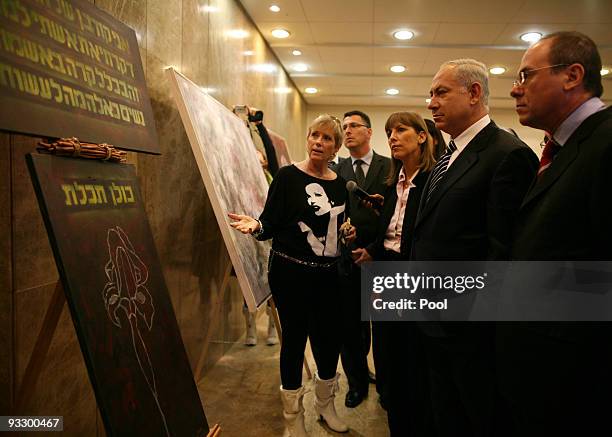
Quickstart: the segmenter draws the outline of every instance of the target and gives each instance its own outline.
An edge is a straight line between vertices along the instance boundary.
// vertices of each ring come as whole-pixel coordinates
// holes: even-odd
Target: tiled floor
[[[241,342],[234,345],[207,374],[198,387],[204,406],[206,415],[210,425],[219,423],[222,429],[221,437],[237,437],[282,436],[284,429],[279,391],[280,379],[278,366],[279,356],[279,346],[266,346],[265,341],[267,316],[264,312],[258,319],[259,344],[254,347],[244,346]],[[378,403],[378,399],[374,385],[370,385],[370,395],[358,408],[348,409],[344,406],[344,399],[347,389],[346,377],[342,375],[340,382],[340,391],[336,398],[336,408],[340,417],[344,418],[350,429],[349,433],[341,434],[335,433],[318,421],[313,410],[314,392],[307,393],[304,399],[306,414],[306,429],[312,437],[331,436],[346,436],[385,437],[389,435],[386,423],[386,415]],[[307,381],[305,372],[304,379],[307,387],[311,387],[313,381]],[[312,356],[308,353],[310,364],[314,367]],[[338,370],[342,373],[340,365]]]

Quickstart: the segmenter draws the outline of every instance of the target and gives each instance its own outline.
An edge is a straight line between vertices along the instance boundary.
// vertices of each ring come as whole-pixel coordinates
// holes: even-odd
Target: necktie
[[[546,169],[551,165],[554,158],[557,153],[561,150],[561,146],[553,140],[552,136],[549,137],[544,146],[537,175],[539,179]]]
[[[359,187],[363,188],[363,187],[365,183],[365,175],[362,166],[364,163],[364,161],[360,159],[356,159],[354,163],[355,165],[355,169],[356,181]]]
[[[435,190],[442,179],[447,170],[448,166],[452,153],[456,151],[457,148],[453,140],[451,140],[448,145],[447,151],[440,159],[436,164],[432,172],[431,181],[427,195],[426,202],[428,202],[432,194]]]

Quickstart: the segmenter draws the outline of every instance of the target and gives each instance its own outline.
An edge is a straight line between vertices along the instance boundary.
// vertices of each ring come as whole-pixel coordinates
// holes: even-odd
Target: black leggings
[[[269,277],[269,282],[274,300],[278,310],[282,331],[282,343],[280,355],[280,364],[282,387],[287,390],[294,390],[302,386],[302,369],[306,342],[309,337],[320,379],[330,379],[335,376],[340,352],[340,292],[338,283],[337,265],[327,268],[317,268],[301,265],[276,255],[271,255]]]

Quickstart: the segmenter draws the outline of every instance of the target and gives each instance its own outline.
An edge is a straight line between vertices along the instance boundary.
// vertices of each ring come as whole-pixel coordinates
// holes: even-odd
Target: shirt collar
[[[453,140],[456,146],[459,153],[470,143],[475,136],[491,122],[491,120],[488,114],[487,114],[470,126],[454,139]]]
[[[373,156],[373,150],[371,147],[367,154],[360,158],[356,158],[352,156],[351,157],[351,163],[354,167],[355,162],[357,159],[361,159],[365,164],[369,166],[371,163]]]
[[[404,183],[406,179],[406,177],[403,166],[402,167],[399,174],[398,180],[398,184]],[[408,182],[410,187],[416,187],[416,186],[413,181],[416,177],[420,171],[420,169],[417,169],[413,175],[410,178]]]
[[[552,138],[561,146],[563,146],[574,132],[582,123],[587,118],[591,115],[601,110],[605,109],[605,104],[597,97],[593,97],[582,104],[564,120],[554,133]]]

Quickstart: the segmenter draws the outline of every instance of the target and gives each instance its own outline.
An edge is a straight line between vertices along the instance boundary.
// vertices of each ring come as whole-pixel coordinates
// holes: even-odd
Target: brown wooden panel
[[[20,133],[49,137],[64,137],[75,136],[82,140],[98,143],[109,143],[125,149],[160,154],[158,141],[135,32],[130,28],[90,3],[71,0],[4,0],[0,9],[0,129]]]

